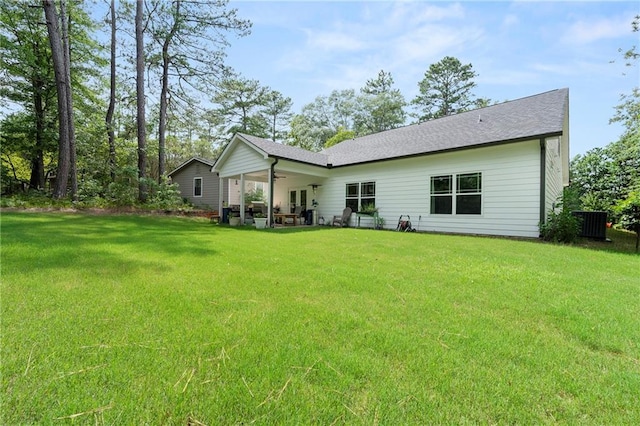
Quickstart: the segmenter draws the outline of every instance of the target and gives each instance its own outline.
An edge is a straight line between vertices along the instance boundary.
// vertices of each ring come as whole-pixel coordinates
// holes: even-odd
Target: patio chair
[[[352,213],[352,209],[350,207],[346,207],[343,211],[341,216],[333,216],[332,226],[338,226],[342,227],[346,226],[350,217]]]
[[[293,219],[294,225],[300,224],[300,222],[302,215],[303,207],[301,206],[296,206],[293,213],[294,214],[296,215],[295,219]]]

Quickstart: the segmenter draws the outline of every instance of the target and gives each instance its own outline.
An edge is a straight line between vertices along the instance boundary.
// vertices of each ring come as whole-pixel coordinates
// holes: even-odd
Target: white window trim
[[[345,194],[344,198],[346,206],[347,200],[357,200],[358,209],[362,207],[362,198],[367,199],[372,198],[377,201],[377,193],[378,192],[377,185],[377,180],[362,180],[364,181],[350,182],[345,182]],[[373,197],[367,196],[363,197],[362,192],[362,184],[374,183],[374,192]],[[346,189],[347,185],[358,185],[358,197],[348,197],[346,193]],[[374,205],[378,202],[374,200]]]
[[[469,172],[443,173],[434,174],[429,176],[429,190],[428,207],[430,216],[443,217],[456,217],[467,218],[482,217],[484,214],[484,185],[482,185],[484,175],[484,171],[467,171]],[[452,197],[452,213],[431,213],[431,198],[433,194],[431,192],[431,179],[434,177],[439,177],[442,176],[451,176],[452,180],[451,194],[445,194]],[[461,214],[457,213],[457,195],[480,195],[481,199],[480,204],[480,214]],[[470,174],[475,174],[480,173],[480,182],[481,188],[479,193],[457,193],[457,186],[458,176]]]
[[[195,198],[199,198],[203,197],[204,190],[203,186],[204,186],[203,178],[201,177],[194,177],[193,180],[193,197]],[[200,180],[200,195],[196,195],[196,180]]]

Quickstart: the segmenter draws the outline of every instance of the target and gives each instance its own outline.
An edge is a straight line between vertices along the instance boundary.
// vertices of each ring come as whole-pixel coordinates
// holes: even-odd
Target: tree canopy
[[[477,75],[473,69],[472,64],[462,64],[457,58],[446,56],[440,61],[429,66],[424,77],[418,84],[420,93],[414,99],[412,103],[418,111],[416,117],[421,121],[437,118],[465,111],[474,106],[474,96],[471,90],[477,85],[473,80]]]
[[[610,121],[622,123],[625,130],[618,141],[612,142],[603,148],[595,148],[582,155],[576,156],[571,163],[571,186],[576,189],[584,208],[592,210],[602,210],[607,211],[611,220],[619,223],[625,228],[636,232],[636,251],[640,237],[640,87],[634,86],[629,94],[623,94]],[[623,55],[626,66],[636,66],[640,57],[635,46],[625,51],[618,49]],[[633,33],[640,31],[640,16],[636,16],[631,24]]]

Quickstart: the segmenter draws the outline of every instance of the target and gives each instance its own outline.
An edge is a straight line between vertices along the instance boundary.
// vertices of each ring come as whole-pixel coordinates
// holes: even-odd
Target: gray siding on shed
[[[219,177],[210,171],[211,167],[195,159],[194,161],[172,174],[172,181],[178,184],[182,197],[195,206],[217,210],[219,201]],[[202,197],[194,197],[194,178],[202,177]]]

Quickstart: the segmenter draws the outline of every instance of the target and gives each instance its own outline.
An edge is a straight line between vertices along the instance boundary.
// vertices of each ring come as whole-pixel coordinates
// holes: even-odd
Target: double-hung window
[[[453,199],[452,194],[453,187],[452,186],[452,175],[444,175],[440,176],[431,176],[431,214],[452,214]]]
[[[430,214],[480,215],[482,211],[482,174],[479,172],[454,175],[446,175],[432,176],[430,183]]]
[[[375,206],[375,200],[376,186],[375,182],[369,181],[370,182],[348,183],[346,184],[345,207],[350,207],[355,212],[365,209],[367,205]]]
[[[195,177],[194,180],[194,193],[193,191],[194,197],[202,197],[202,189],[203,191],[202,184],[202,178],[200,177]]]
[[[478,215],[481,214],[482,201],[481,192],[481,173],[475,173],[461,174],[457,175],[456,192],[456,214]]]

